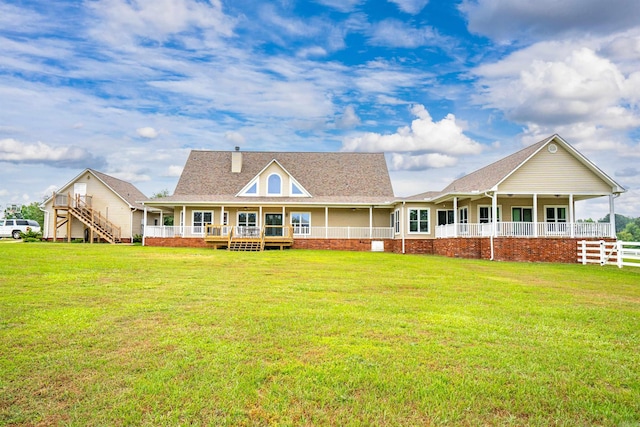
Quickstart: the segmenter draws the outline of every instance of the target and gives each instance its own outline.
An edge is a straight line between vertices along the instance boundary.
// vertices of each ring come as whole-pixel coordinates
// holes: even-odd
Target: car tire
[[[21,236],[19,235],[21,234],[19,230],[14,230],[12,233],[12,237],[15,239],[20,239]]]

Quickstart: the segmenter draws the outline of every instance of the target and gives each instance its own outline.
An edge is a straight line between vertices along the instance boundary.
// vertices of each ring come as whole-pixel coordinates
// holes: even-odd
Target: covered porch
[[[248,241],[252,239],[266,247],[277,247],[281,248],[293,246],[294,240],[331,239],[391,239],[394,235],[389,220],[390,207],[378,205],[335,205],[331,206],[267,204],[229,204],[213,206],[199,203],[174,206],[175,226],[146,226],[143,239],[176,239],[203,239],[209,246],[233,248],[233,241]]]
[[[616,238],[615,223],[614,194],[558,194],[532,193],[524,194],[489,192],[485,193],[448,195],[434,201],[437,207],[438,221],[435,230],[435,238],[443,238],[510,237],[515,238]],[[609,205],[609,222],[605,223],[578,221],[576,217],[576,203],[596,197],[608,197]]]

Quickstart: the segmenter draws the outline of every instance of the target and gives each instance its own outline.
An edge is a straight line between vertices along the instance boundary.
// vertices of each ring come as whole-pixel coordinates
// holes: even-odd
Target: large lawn
[[[160,425],[577,425],[638,426],[640,422],[640,269],[573,265],[505,263],[391,254],[292,250],[257,253],[79,244],[0,244],[0,425],[75,425],[79,426]]]

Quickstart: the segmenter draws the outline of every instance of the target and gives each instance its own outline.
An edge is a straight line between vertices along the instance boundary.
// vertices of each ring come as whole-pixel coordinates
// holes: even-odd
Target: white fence
[[[590,237],[592,238],[611,237],[611,223],[566,223],[544,222],[540,223],[524,222],[497,222],[496,237],[571,237],[578,238]],[[436,238],[471,237],[488,237],[492,235],[493,227],[493,223],[463,223],[459,224],[453,224],[441,225],[436,227]]]
[[[394,237],[393,232],[393,228],[389,227],[298,227],[294,229],[294,239],[319,238],[364,239],[389,239]],[[205,238],[205,226],[194,227],[166,226],[148,226],[144,228],[145,237],[154,237],[171,238],[175,237],[192,238]],[[228,236],[230,230],[234,227],[228,226],[222,226],[221,232],[223,236]],[[235,227],[235,235],[238,235],[243,227]],[[276,227],[267,226],[267,229]]]
[[[598,241],[583,241],[578,242],[578,261],[584,265],[592,263],[603,265],[617,265],[620,269],[624,266],[640,267],[640,242],[624,242],[618,241],[614,242]]]

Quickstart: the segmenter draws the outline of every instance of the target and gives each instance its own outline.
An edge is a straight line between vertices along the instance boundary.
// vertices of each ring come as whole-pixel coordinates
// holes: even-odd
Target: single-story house
[[[45,213],[43,237],[48,240],[64,240],[68,241],[81,239],[88,242],[101,241],[112,243],[131,243],[135,236],[143,234],[144,225],[160,225],[160,213],[152,208],[147,208],[139,202],[148,198],[132,184],[92,169],[86,169],[58,190],[41,205]],[[146,217],[147,223],[142,223]]]
[[[163,198],[143,200],[147,213],[160,211],[174,214],[174,226],[149,226],[145,228],[144,241],[146,245],[221,247],[240,250],[260,250],[266,247],[283,247],[389,251],[401,253],[427,253],[476,258],[576,262],[576,241],[582,239],[615,239],[614,199],[625,190],[558,135],[554,135],[457,180],[441,191],[428,192],[405,198],[394,196],[385,159],[383,153],[344,153],[244,152],[237,149],[231,152],[195,150],[191,152],[173,195]],[[575,202],[598,197],[609,197],[611,223],[577,223],[575,216]]]

